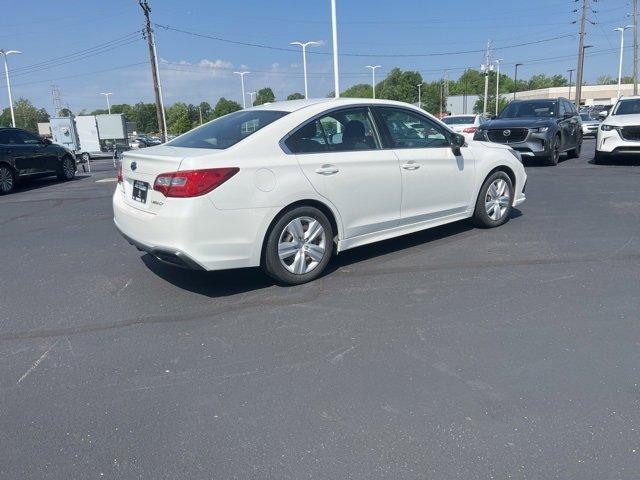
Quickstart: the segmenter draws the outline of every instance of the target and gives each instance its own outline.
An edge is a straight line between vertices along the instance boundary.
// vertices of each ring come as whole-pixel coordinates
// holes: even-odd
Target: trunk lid
[[[152,189],[154,182],[158,174],[179,171],[184,159],[214,154],[216,150],[186,148],[162,145],[138,150],[131,150],[123,153],[122,164],[123,184],[126,203],[132,207],[150,213],[158,213],[167,199],[163,194]],[[134,199],[134,186],[136,195],[138,200]],[[145,197],[144,201],[140,201],[140,197]],[[146,187],[146,195],[143,193]]]

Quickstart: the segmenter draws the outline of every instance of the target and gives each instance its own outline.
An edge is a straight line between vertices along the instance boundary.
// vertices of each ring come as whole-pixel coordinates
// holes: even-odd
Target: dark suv
[[[76,169],[75,159],[72,152],[61,146],[54,144],[49,140],[38,136],[22,129],[0,127],[0,195],[11,192],[14,188],[17,181],[31,178],[56,175],[60,180],[70,180],[74,178]]]
[[[487,141],[505,144],[520,152],[522,156],[541,157],[549,165],[557,165],[561,153],[566,152],[570,159],[579,156],[582,143],[582,128],[580,116],[572,103],[564,98],[539,100],[516,100],[511,102],[502,110],[497,118],[486,123],[479,127],[474,136],[474,140]]]

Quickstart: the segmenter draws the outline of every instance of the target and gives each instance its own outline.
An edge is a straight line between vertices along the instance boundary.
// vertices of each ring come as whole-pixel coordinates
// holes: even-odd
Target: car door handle
[[[333,165],[329,164],[326,164],[315,170],[316,173],[323,175],[331,175],[335,174],[339,172],[339,168]]]
[[[406,170],[416,170],[420,168],[420,164],[414,161],[411,161],[402,165],[402,168]]]

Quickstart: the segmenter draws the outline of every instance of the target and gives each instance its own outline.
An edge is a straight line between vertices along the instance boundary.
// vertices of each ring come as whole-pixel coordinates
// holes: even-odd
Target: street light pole
[[[299,42],[297,41],[289,43],[292,45],[300,45],[302,49],[303,59],[304,84],[305,99],[309,98],[308,97],[308,91],[307,74],[306,51],[306,47],[309,46],[319,45],[320,43],[315,41],[303,42]]]
[[[7,60],[7,56],[13,54],[19,54],[23,52],[16,50],[8,50],[0,49],[0,53],[4,58],[5,74],[7,85],[9,102],[12,121],[12,127],[16,128],[16,124],[15,117],[10,84],[8,64]]]
[[[571,96],[572,80],[572,75],[575,70],[576,69],[570,69],[566,71],[569,73],[569,90],[568,97],[570,100]]]
[[[101,95],[105,95],[107,105],[108,113],[111,114],[110,104],[109,97],[109,96],[113,94],[112,92],[108,92],[104,93],[100,93]]]
[[[495,104],[496,116],[497,116],[499,112],[499,100],[500,98],[499,93],[500,71],[500,63],[504,60],[502,59],[496,59],[495,62],[497,67],[496,86],[496,97],[495,101],[496,105]]]
[[[367,65],[366,68],[370,68],[372,73],[372,98],[374,99],[376,98],[375,89],[375,69],[382,67],[379,65]]]
[[[336,0],[331,0],[332,33],[333,53],[334,81],[334,94],[335,98],[339,98],[340,94],[339,85],[339,71],[338,56],[337,29]]]
[[[245,93],[244,76],[249,73],[251,73],[248,71],[237,71],[232,73],[237,74],[239,75],[241,79],[241,83],[242,99],[243,109],[246,108],[246,98]]]
[[[249,95],[250,99],[250,103],[252,106],[254,101],[254,96],[255,94],[257,99],[257,92],[255,91],[251,91],[253,92],[248,92],[245,94]]]
[[[423,83],[417,85],[418,91],[418,103],[420,108],[422,108],[421,97],[421,88],[423,85]]]
[[[623,60],[624,38],[624,33],[626,29],[633,28],[632,24],[627,26],[615,28],[614,31],[618,31],[621,35],[620,46],[619,62],[618,81],[618,89],[617,96],[619,100],[621,94],[621,90],[622,68]]]
[[[523,66],[523,64],[521,63],[516,63],[515,66],[514,83],[514,87],[513,100],[517,99],[516,98],[516,94],[518,90],[518,85],[517,81],[518,73],[518,67]]]

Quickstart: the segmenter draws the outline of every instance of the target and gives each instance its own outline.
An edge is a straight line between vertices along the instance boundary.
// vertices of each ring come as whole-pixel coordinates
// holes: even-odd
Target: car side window
[[[364,107],[340,110],[329,113],[302,126],[284,142],[292,153],[313,153],[343,151],[357,151],[378,149],[379,147],[368,108]]]
[[[0,144],[11,145],[23,145],[24,143],[21,137],[16,134],[19,132],[12,130],[7,130],[0,132]]]
[[[564,101],[560,101],[559,104],[559,117],[562,117],[567,113],[565,103]]]
[[[20,143],[27,145],[38,145],[42,143],[40,137],[24,131],[17,130],[13,134],[20,139]]]
[[[416,112],[396,108],[378,107],[377,110],[383,124],[386,128],[388,135],[385,146],[389,148],[403,149],[414,148],[429,148],[446,147],[450,146],[450,141],[449,132],[443,127]]]

